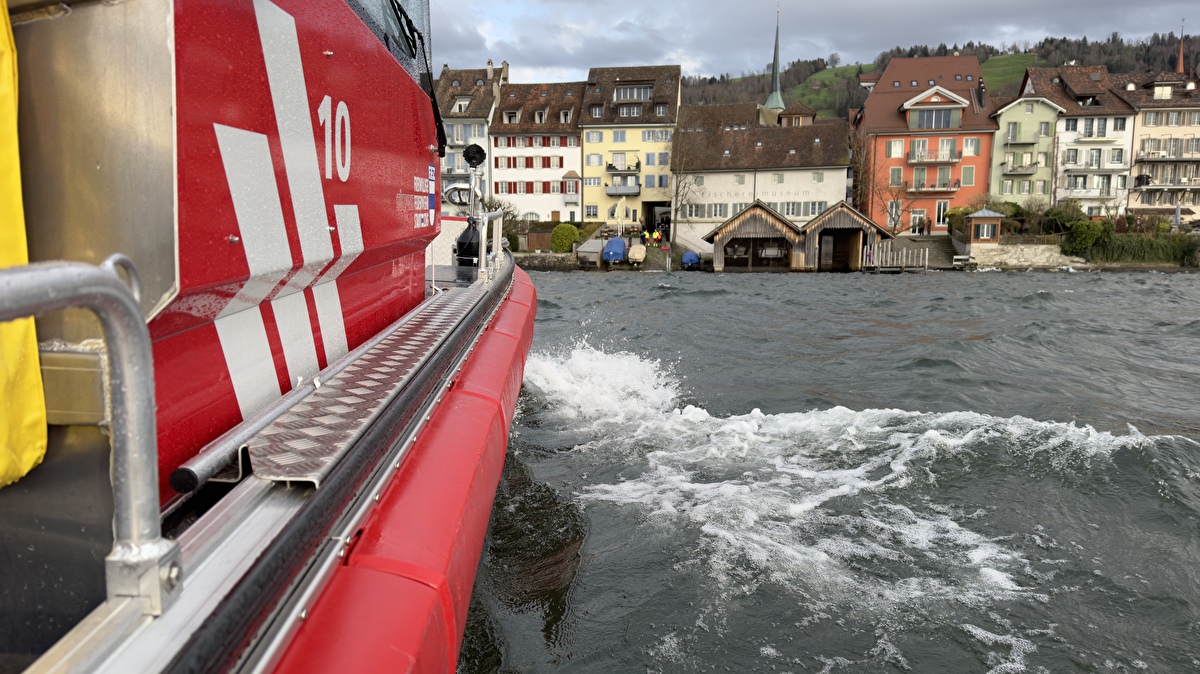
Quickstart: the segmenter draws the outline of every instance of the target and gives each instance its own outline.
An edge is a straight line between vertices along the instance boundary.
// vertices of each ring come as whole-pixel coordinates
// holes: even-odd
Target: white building
[[[1113,216],[1124,213],[1128,204],[1131,185],[1129,179],[1134,137],[1134,109],[1114,91],[1114,83],[1105,66],[1063,66],[1055,68],[1029,68],[1023,83],[1022,96],[1042,96],[1063,109],[1056,122],[1054,159],[1055,163],[1053,196],[1055,204],[1073,199],[1090,216]]]
[[[489,166],[491,171],[490,194],[516,206],[523,219],[530,221],[581,222],[582,155],[578,122],[582,103],[584,83],[507,84],[502,88],[490,130]]]
[[[800,226],[849,196],[850,166],[848,152],[848,123],[844,120],[815,121],[811,111],[797,105],[781,113],[751,104],[682,106],[671,167],[674,180],[672,240],[678,250],[692,250],[705,255],[712,253],[712,245],[701,238],[715,227],[759,200]]]
[[[468,181],[469,168],[462,156],[464,149],[473,143],[486,148],[490,125],[501,88],[508,80],[508,62],[502,62],[501,68],[495,68],[489,58],[486,68],[453,70],[444,65],[436,84],[436,93],[447,137],[446,153],[441,162],[442,186]],[[454,215],[458,209],[443,201],[442,206],[443,215]],[[482,167],[485,179],[490,180],[490,165]]]

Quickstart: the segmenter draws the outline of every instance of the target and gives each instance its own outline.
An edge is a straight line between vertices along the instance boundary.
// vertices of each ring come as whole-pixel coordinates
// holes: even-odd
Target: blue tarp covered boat
[[[604,260],[611,263],[624,261],[626,253],[626,243],[624,238],[616,237],[608,240],[604,247],[602,256]]]

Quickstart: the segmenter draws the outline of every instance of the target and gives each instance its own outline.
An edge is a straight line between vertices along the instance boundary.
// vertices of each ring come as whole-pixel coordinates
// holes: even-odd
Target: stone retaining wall
[[[1056,268],[1066,266],[1075,266],[1087,264],[1083,258],[1064,256],[1058,245],[1035,245],[1031,244],[1011,245],[988,245],[972,244],[969,252],[974,258],[974,262],[980,267],[1035,268]]]
[[[579,268],[575,255],[571,253],[515,253],[514,258],[517,265],[526,271],[571,271]]]

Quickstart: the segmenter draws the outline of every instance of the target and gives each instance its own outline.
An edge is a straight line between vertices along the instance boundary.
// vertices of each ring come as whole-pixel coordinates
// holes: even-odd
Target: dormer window
[[[901,82],[899,81],[894,81],[893,83],[893,87],[895,88],[899,88],[901,86]]]
[[[911,86],[913,87],[917,87],[918,85],[918,81],[916,80],[912,80],[911,82]]]
[[[652,85],[625,85],[614,88],[614,101],[624,101],[628,100],[637,101],[648,101],[652,99],[653,89]]]
[[[456,99],[454,108],[454,112],[459,113],[465,113],[470,103],[471,99],[470,97],[460,97]]]
[[[504,112],[504,120],[506,124],[516,124],[519,119],[519,112],[515,111]]]
[[[451,86],[453,87],[457,87],[461,86],[461,81],[456,79],[451,81]]]
[[[955,80],[958,81],[962,81],[962,79],[963,79],[961,74],[956,74],[955,76]]]
[[[655,116],[666,116],[668,111],[668,105],[659,103],[655,107]]]
[[[966,81],[971,82],[973,81],[973,76],[971,75],[967,75],[966,77]]]
[[[544,124],[546,117],[546,112],[540,110],[534,112],[534,122],[537,124]]]
[[[952,110],[921,110],[915,111],[917,118],[917,128],[922,129],[938,129],[951,128]]]
[[[593,118],[598,118],[602,117],[603,113],[603,105],[591,105],[589,114]]]
[[[932,87],[933,85],[934,87],[936,83],[935,80],[930,79],[929,81],[928,79],[928,85]]]
[[[564,124],[569,124],[571,117],[571,110],[567,109],[560,112],[560,122]]]
[[[628,104],[619,106],[619,113],[621,117],[636,117],[641,115],[642,106],[639,104]]]
[[[1167,100],[1171,99],[1172,89],[1171,85],[1163,85],[1155,85],[1153,98],[1156,100]]]

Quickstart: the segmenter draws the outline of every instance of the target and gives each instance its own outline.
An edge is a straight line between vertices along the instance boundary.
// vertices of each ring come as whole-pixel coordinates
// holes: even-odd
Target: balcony
[[[578,193],[564,193],[563,196],[565,204],[577,204],[581,201]]]
[[[613,186],[606,186],[605,191],[607,195],[612,197],[629,196],[640,196],[641,185],[615,185]]]
[[[962,151],[912,151],[907,154],[908,164],[951,164],[958,163],[961,159],[962,155]]]
[[[1075,140],[1075,142],[1084,143],[1115,143],[1122,139],[1118,136],[1107,136],[1087,135],[1081,132]]]
[[[1038,169],[1040,165],[1036,162],[1026,165],[1005,164],[1002,169],[1002,173],[1010,175],[1033,175]]]
[[[606,169],[608,173],[621,175],[632,174],[636,174],[640,173],[641,165],[640,161],[637,161],[632,164],[616,164],[610,163],[606,164]]]
[[[1137,154],[1137,161],[1142,162],[1168,162],[1191,161],[1200,161],[1200,152],[1184,152],[1180,150],[1157,150],[1155,151],[1139,151]]]
[[[1063,170],[1068,173],[1078,173],[1082,172],[1091,173],[1126,172],[1129,168],[1128,162],[1123,161],[1121,162],[1106,162],[1094,163],[1090,162],[1070,164],[1064,165]]]
[[[1112,196],[1113,192],[1112,187],[1100,188],[1071,188],[1069,187],[1065,190],[1069,198],[1108,198]]]
[[[1135,185],[1134,190],[1139,191],[1191,190],[1200,190],[1200,177],[1183,177],[1161,181],[1153,181],[1144,185]]]
[[[940,184],[934,183],[927,185],[911,185],[908,181],[904,182],[904,186],[907,192],[912,193],[925,194],[930,193],[949,193],[956,192],[960,189],[961,183],[958,179],[952,182],[944,182]]]
[[[1025,133],[1009,134],[1005,133],[1003,141],[1003,145],[1036,145],[1041,137],[1034,133]]]

